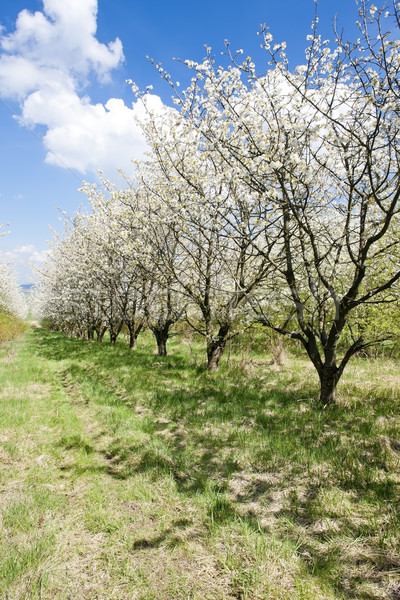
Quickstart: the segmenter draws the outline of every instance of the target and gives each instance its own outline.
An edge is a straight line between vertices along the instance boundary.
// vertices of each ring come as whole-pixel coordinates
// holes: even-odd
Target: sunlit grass
[[[116,347],[66,338],[60,334],[35,330],[9,369],[4,369],[0,379],[4,392],[0,407],[2,457],[9,462],[1,480],[8,494],[3,506],[2,535],[23,552],[13,561],[3,554],[7,577],[3,587],[11,597],[65,598],[67,580],[72,581],[72,597],[164,598],[270,598],[283,599],[396,598],[399,587],[400,551],[399,487],[400,477],[399,375],[397,362],[355,359],[340,383],[337,406],[319,409],[317,377],[301,354],[286,352],[285,366],[275,367],[265,345],[258,343],[248,352],[238,343],[227,351],[219,373],[211,374],[204,369],[204,350],[200,341],[174,338],[170,343],[170,356],[160,358],[153,354],[153,340],[143,334],[134,353],[121,342]],[[43,527],[49,542],[43,548],[37,541]],[[87,565],[102,578],[89,575]],[[20,500],[27,495],[26,510]],[[13,477],[20,481],[14,490]]]

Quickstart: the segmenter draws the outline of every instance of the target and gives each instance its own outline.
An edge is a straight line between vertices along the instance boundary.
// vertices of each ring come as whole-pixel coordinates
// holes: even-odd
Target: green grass
[[[317,380],[308,362],[299,353],[287,354],[285,367],[275,368],[265,347],[255,343],[248,353],[238,342],[228,350],[218,373],[212,375],[204,369],[204,348],[194,340],[173,338],[168,358],[153,355],[153,340],[143,334],[134,353],[121,342],[114,347],[66,338],[61,334],[36,329],[25,336],[12,363],[6,355],[0,365],[0,460],[3,467],[0,472],[0,598],[87,599],[91,598],[232,600],[237,599],[400,599],[400,423],[400,379],[398,363],[391,361],[356,359],[340,382],[337,406],[319,408]]]

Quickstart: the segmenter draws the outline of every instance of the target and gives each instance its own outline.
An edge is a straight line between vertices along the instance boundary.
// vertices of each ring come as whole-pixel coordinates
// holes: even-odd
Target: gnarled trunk
[[[208,359],[207,370],[215,372],[219,370],[219,363],[222,356],[225,348],[225,344],[216,345],[211,343],[207,348],[207,357]]]
[[[207,343],[207,357],[208,361],[207,366],[207,370],[215,372],[219,370],[219,363],[225,349],[230,329],[230,324],[225,324],[220,326],[218,333],[216,337],[209,337]]]

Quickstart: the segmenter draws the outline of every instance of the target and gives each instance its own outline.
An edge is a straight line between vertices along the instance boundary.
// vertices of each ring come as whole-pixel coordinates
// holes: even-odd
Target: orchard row
[[[27,306],[23,295],[17,283],[16,274],[7,262],[0,256],[0,318],[6,314],[19,319],[24,319],[27,314]],[[2,225],[0,225],[0,237],[6,234],[5,233]],[[2,338],[0,333],[0,343]]]
[[[352,44],[336,33],[332,44],[321,39],[315,22],[305,65],[290,69],[283,44],[275,44],[267,28],[261,33],[269,67],[260,75],[251,60],[232,53],[227,43],[228,67],[218,67],[209,50],[203,63],[185,61],[192,74],[191,84],[183,93],[160,66],[155,65],[174,93],[174,107],[160,107],[149,93],[141,94],[133,83],[133,90],[142,99],[145,116],[141,123],[150,150],[146,158],[136,165],[136,177],[123,190],[105,180],[102,187],[83,185],[92,208],[91,214],[78,213],[67,225],[64,236],[55,235],[41,280],[41,311],[57,328],[101,341],[107,329],[112,344],[124,326],[128,330],[132,349],[141,330],[147,325],[154,333],[160,354],[165,354],[170,327],[183,318],[205,338],[208,368],[215,371],[229,339],[254,323],[300,341],[318,373],[321,387],[320,401],[324,405],[334,402],[336,386],[351,356],[373,343],[388,337],[398,319],[400,163],[400,73],[399,8],[395,2],[389,11],[360,3],[360,39]]]

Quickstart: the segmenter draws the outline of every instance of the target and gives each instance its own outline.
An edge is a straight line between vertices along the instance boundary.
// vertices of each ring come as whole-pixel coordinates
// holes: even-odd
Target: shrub
[[[17,317],[3,310],[0,310],[0,345],[6,342],[11,341],[23,333],[28,327],[26,323]]]

